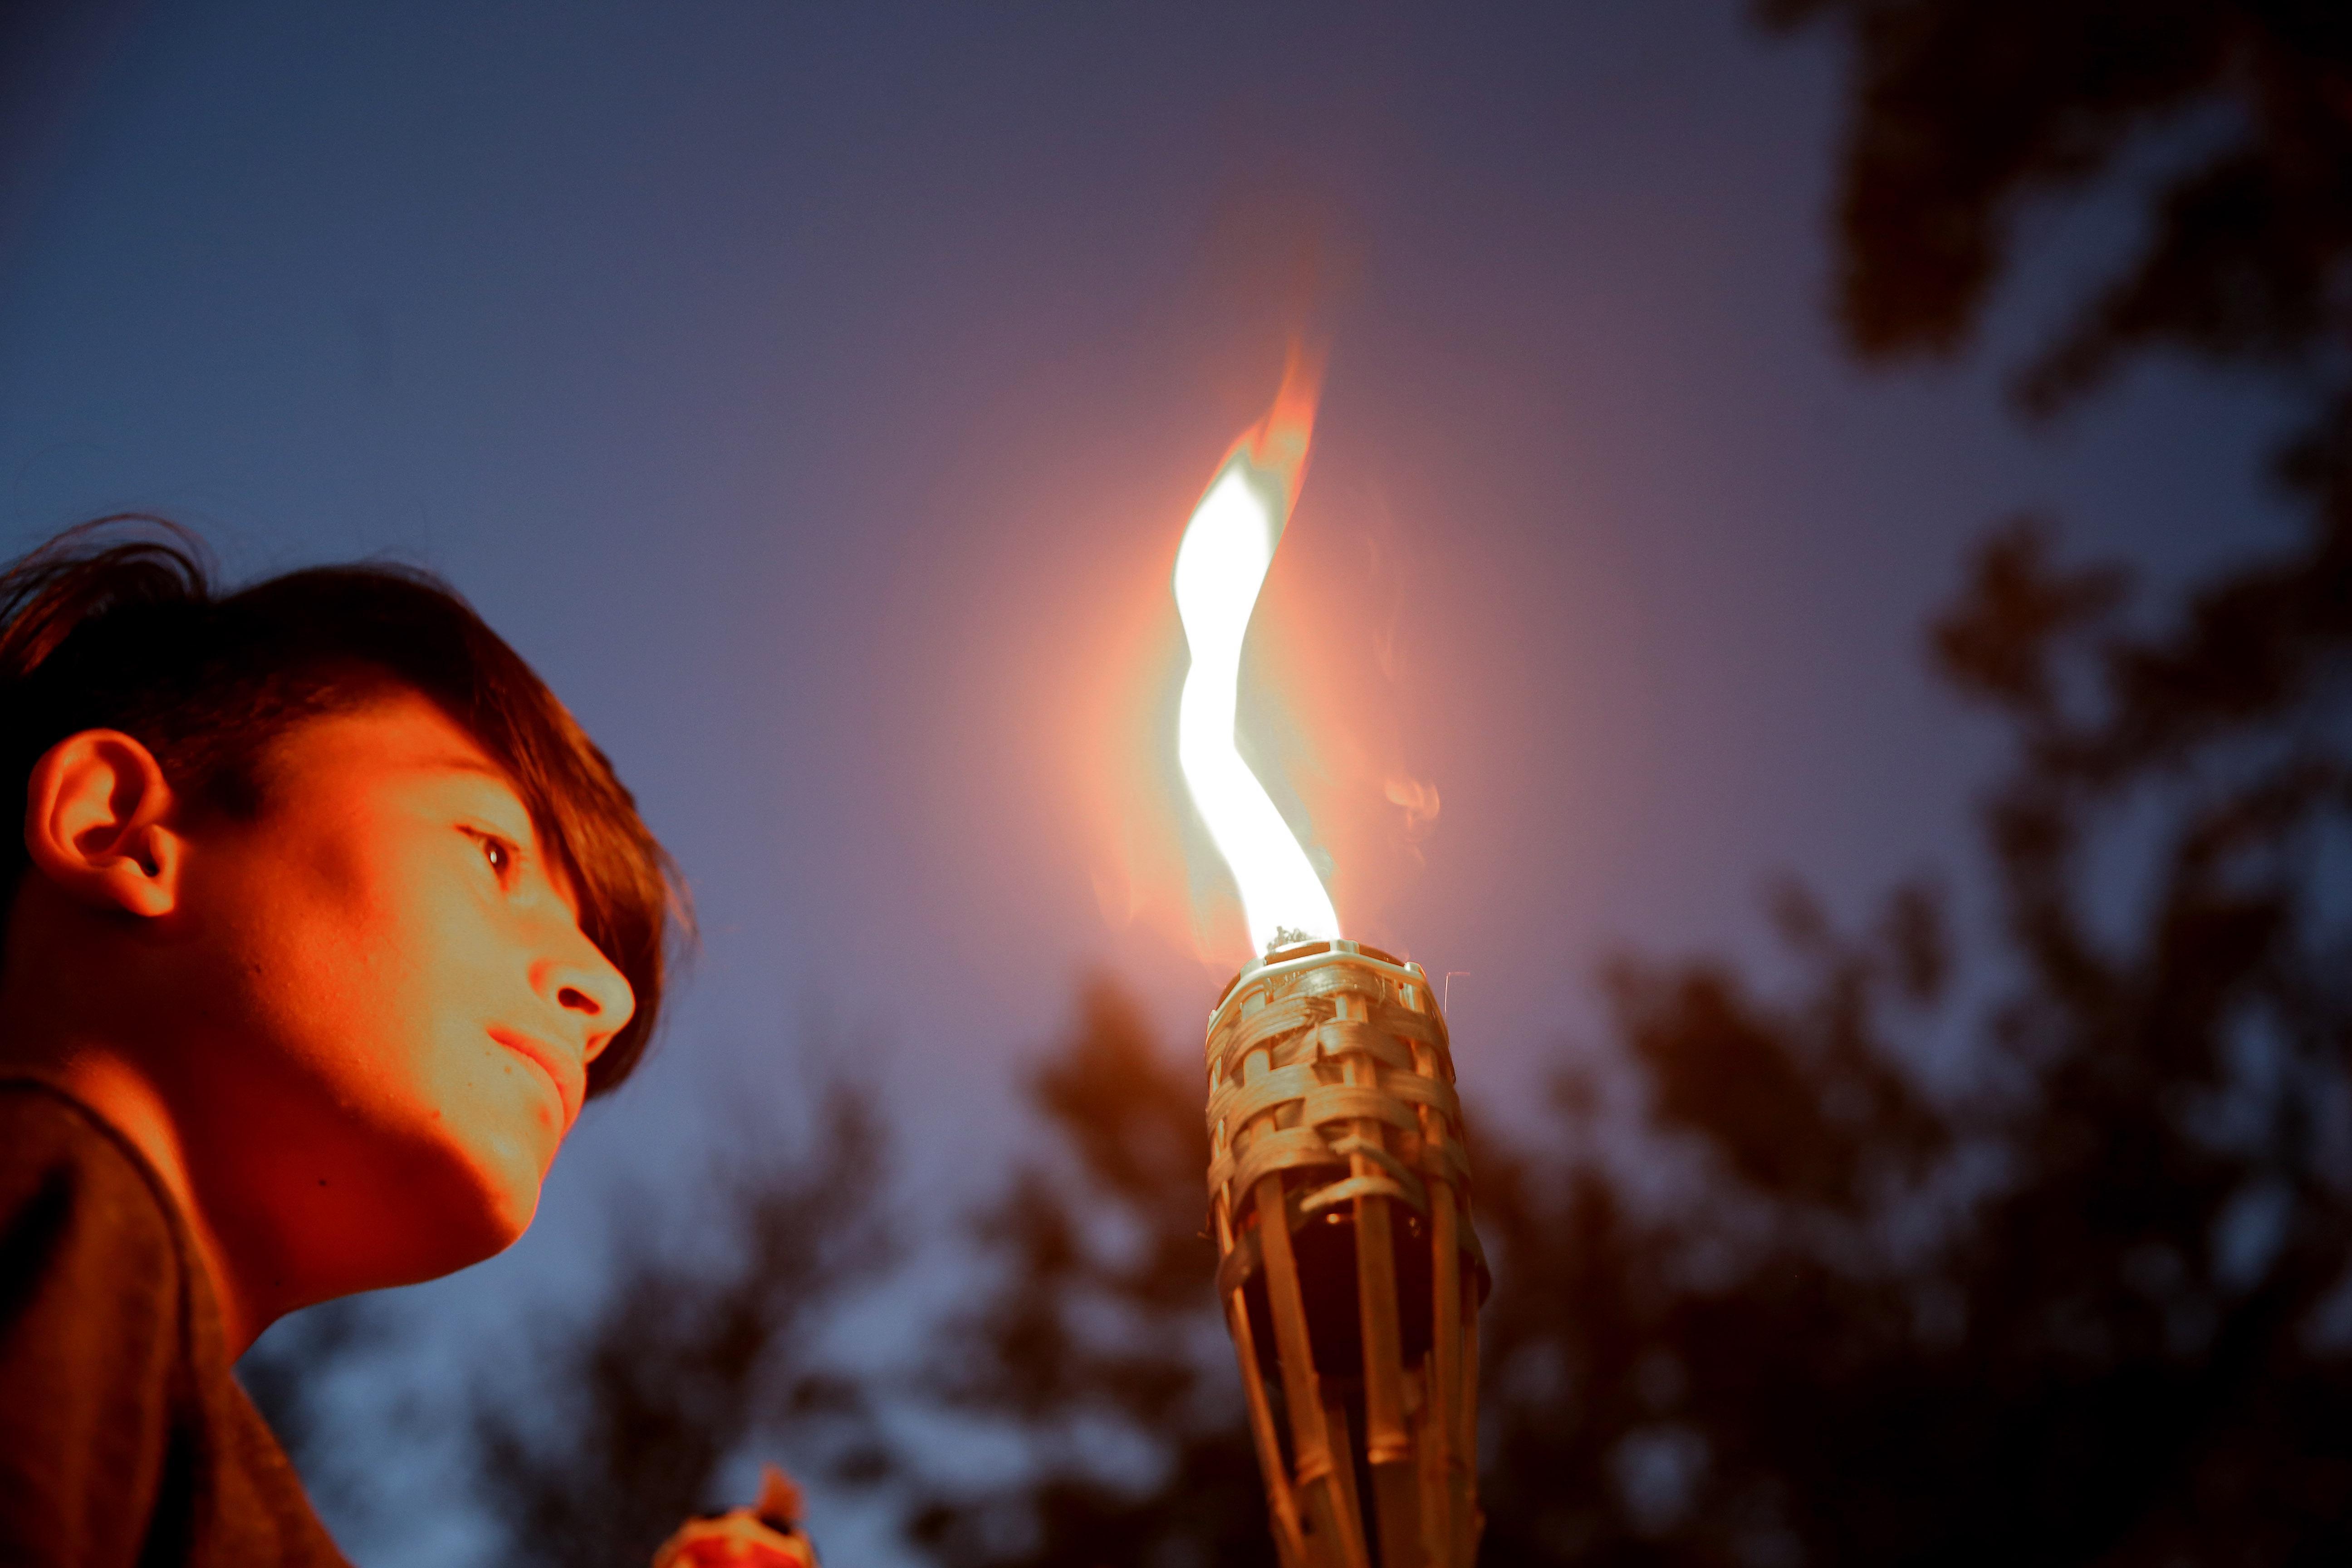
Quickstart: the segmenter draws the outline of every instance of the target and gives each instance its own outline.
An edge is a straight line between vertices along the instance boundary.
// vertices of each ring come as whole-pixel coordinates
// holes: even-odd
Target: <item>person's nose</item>
[[[533,965],[533,990],[558,1010],[583,1045],[583,1060],[592,1062],[633,1017],[635,1005],[634,991],[626,978],[576,926]]]

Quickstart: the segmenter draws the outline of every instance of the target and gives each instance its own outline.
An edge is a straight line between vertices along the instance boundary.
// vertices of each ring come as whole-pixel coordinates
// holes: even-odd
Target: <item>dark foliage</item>
[[[795,1145],[738,1137],[691,1191],[690,1215],[639,1215],[616,1232],[613,1279],[585,1323],[562,1325],[547,1352],[513,1377],[492,1377],[474,1406],[480,1499],[505,1530],[504,1563],[566,1568],[639,1568],[687,1517],[746,1502],[712,1495],[719,1467],[754,1447],[785,1456],[801,1474],[867,1483],[887,1472],[863,1386],[824,1356],[819,1333],[828,1314],[886,1266],[891,1252],[879,1205],[886,1180],[883,1137],[870,1103],[857,1090],[839,1085],[814,1103],[814,1127]]]
[[[2336,5],[1981,4],[1979,0],[1787,0],[1769,15],[1835,21],[1851,36],[1857,84],[1844,160],[1842,315],[1864,355],[1948,351],[1964,342],[2000,278],[2021,205],[2089,184],[2167,119],[2210,110],[2232,134],[2157,195],[2146,249],[2021,376],[2028,410],[2052,411],[2149,348],[2280,371],[2310,410],[2280,469],[2311,509],[2300,548],[2216,575],[2169,618],[2127,626],[2122,573],[2060,567],[2045,524],[2021,520],[1995,532],[1929,642],[1940,673],[2001,716],[2015,752],[1984,814],[2003,949],[1980,988],[1954,988],[1931,899],[1907,890],[1874,931],[1841,939],[1800,904],[1784,921],[1807,975],[1790,1003],[1768,1003],[1715,967],[1623,967],[1614,980],[1622,1035],[1657,1133],[1696,1157],[1703,1195],[1661,1215],[1589,1166],[1551,1162],[1487,1192],[1506,1285],[1489,1313],[1492,1562],[2271,1563],[2345,1561],[2352,1546],[2352,472],[2347,315],[2352,297],[2352,11]],[[1967,1082],[1929,1094],[1911,1068],[1933,1040],[1967,1042]],[[1564,1085],[1565,1148],[1595,1114],[1590,1090]]]
[[[1617,982],[1624,1039],[1650,1088],[1657,1129],[1704,1152],[1705,1198],[1668,1215],[1636,1214],[1598,1170],[1547,1165],[1545,1180],[1489,1186],[1486,1221],[1498,1234],[1507,1285],[1489,1315],[1492,1562],[2159,1563],[2337,1561],[2352,1547],[2352,1335],[2344,1309],[2352,1241],[2352,1091],[2346,1076],[2351,947],[2308,919],[2318,864],[2306,854],[2322,813],[2352,808],[2255,778],[2183,806],[2152,850],[2158,885],[2117,939],[2092,929],[2079,855],[2087,814],[2041,765],[2025,767],[1992,807],[2008,910],[2023,971],[1976,1042],[1973,1089],[1927,1097],[1883,1066],[1952,1003],[1910,984],[1903,906],[1861,940],[1818,939],[1797,1005],[1768,1005],[1709,969],[1626,972]]]
[[[1129,1005],[1100,985],[1087,993],[1078,1028],[1034,1079],[1035,1100],[1062,1147],[1021,1167],[980,1227],[994,1289],[940,1338],[942,1352],[922,1380],[925,1393],[1018,1451],[1028,1471],[1021,1485],[977,1489],[933,1486],[910,1516],[910,1535],[940,1561],[967,1568],[1149,1563],[1160,1568],[1274,1563],[1255,1457],[1243,1421],[1241,1394],[1213,1294],[1214,1248],[1202,1232],[1207,1149],[1202,1079],[1155,1053]]]
[[[2046,411],[2087,390],[2128,356],[2166,346],[2220,362],[2301,368],[2330,356],[2340,373],[2347,322],[2344,274],[2352,252],[2352,11],[2333,0],[1759,0],[1759,12],[1778,26],[1828,22],[1847,36],[1856,58],[1838,209],[1841,317],[1856,349],[1871,356],[1952,350],[1966,342],[2008,263],[2016,219],[2028,202],[2075,194],[2107,174],[2153,131],[2200,113],[2229,128],[2173,170],[2150,205],[2147,242],[2025,371],[2019,386],[2028,407]]]
[[[398,1338],[394,1321],[378,1298],[349,1298],[316,1306],[271,1328],[236,1363],[236,1375],[285,1448],[316,1505],[341,1529],[370,1515],[376,1502],[359,1453],[336,1440],[337,1415],[331,1406],[331,1385],[337,1376],[390,1353]],[[399,1401],[381,1419],[412,1431],[419,1414],[412,1402]]]

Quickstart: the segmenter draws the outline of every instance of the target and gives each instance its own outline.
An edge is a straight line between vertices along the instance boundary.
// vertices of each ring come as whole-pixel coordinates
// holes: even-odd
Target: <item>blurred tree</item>
[[[1020,1473],[1011,1484],[929,1484],[910,1515],[909,1535],[941,1561],[967,1568],[1149,1563],[1160,1568],[1275,1562],[1238,1381],[1213,1292],[1214,1248],[1202,1232],[1208,1154],[1201,1074],[1181,1070],[1154,1050],[1129,1005],[1099,984],[1086,992],[1077,1029],[1034,1077],[1034,1098],[1057,1142],[1022,1163],[978,1229],[993,1285],[939,1335],[940,1354],[920,1378],[920,1391],[1017,1454]]]
[[[866,1094],[839,1080],[812,1100],[813,1127],[799,1140],[736,1135],[690,1184],[691,1223],[640,1209],[616,1224],[611,1279],[583,1321],[558,1326],[541,1342],[547,1350],[513,1376],[488,1375],[474,1402],[479,1498],[505,1532],[499,1563],[566,1568],[644,1568],[658,1544],[689,1516],[749,1501],[713,1495],[722,1467],[759,1446],[763,1458],[782,1453],[802,1476],[866,1484],[888,1472],[863,1384],[825,1352],[822,1330],[849,1295],[877,1279],[893,1254],[881,1205],[889,1181],[882,1128]]]
[[[2094,388],[2135,354],[2159,348],[2296,375],[2317,370],[2340,391],[2348,327],[2343,274],[2352,249],[2352,13],[2330,0],[1759,0],[1769,26],[1828,25],[1844,33],[1853,61],[1837,214],[1840,319],[1855,351],[1873,358],[1956,352],[1968,344],[2008,266],[2019,216],[2030,205],[2081,194],[2171,137],[2169,167],[2148,203],[2145,243],[2021,370],[2016,390],[2029,412],[2051,413]]]
[[[372,1453],[336,1440],[341,1418],[332,1396],[338,1379],[395,1354],[400,1338],[396,1319],[379,1297],[358,1297],[326,1302],[283,1320],[264,1334],[237,1363],[235,1373],[282,1444],[322,1517],[341,1536],[372,1519],[379,1502],[366,1468]],[[421,1414],[413,1401],[402,1399],[374,1419],[414,1435]]]
[[[1653,1127],[1688,1155],[1696,1195],[1675,1208],[1631,1203],[1604,1170],[1558,1163],[1488,1194],[1507,1288],[1490,1314],[1493,1562],[2248,1563],[2344,1562],[2352,1552],[2352,9],[2338,4],[2090,4],[2076,0],[1772,0],[1768,18],[1832,23],[1849,37],[1855,85],[1843,163],[1840,316],[1867,358],[1958,352],[2003,276],[2020,209],[2113,178],[2126,153],[2172,152],[2141,249],[2015,378],[2028,416],[2056,414],[2153,349],[2269,373],[2306,411],[2278,472],[2309,510],[2300,544],[2198,584],[2177,616],[2126,622],[2124,574],[2057,565],[2046,523],[2022,519],[1996,531],[1930,642],[1940,673],[2001,715],[2015,750],[1984,814],[2005,950],[1976,987],[1957,986],[1936,899],[1906,889],[1863,937],[1840,937],[1800,894],[1782,899],[1781,923],[1808,973],[1790,1001],[1769,1002],[1717,965],[1620,966],[1613,978],[1623,1043]],[[1914,1068],[1937,1039],[1969,1043],[1968,1085],[1928,1093]],[[1563,1082],[1562,1115],[1589,1127],[1601,1103],[1592,1084]]]

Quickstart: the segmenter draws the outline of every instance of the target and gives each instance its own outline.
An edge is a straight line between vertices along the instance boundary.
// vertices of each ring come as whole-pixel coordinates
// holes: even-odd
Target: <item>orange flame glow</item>
[[[1239,887],[1251,939],[1261,952],[1283,941],[1338,937],[1340,929],[1333,905],[1305,851],[1236,748],[1235,727],[1241,654],[1250,618],[1305,473],[1317,398],[1316,369],[1295,348],[1275,403],[1264,420],[1237,441],[1193,512],[1176,556],[1173,589],[1191,660],[1179,705],[1179,760],[1192,800]]]
[[[1390,803],[1402,808],[1404,816],[1404,833],[1408,841],[1417,841],[1425,837],[1440,815],[1441,804],[1438,791],[1433,784],[1407,775],[1394,775],[1384,780],[1384,795]]]

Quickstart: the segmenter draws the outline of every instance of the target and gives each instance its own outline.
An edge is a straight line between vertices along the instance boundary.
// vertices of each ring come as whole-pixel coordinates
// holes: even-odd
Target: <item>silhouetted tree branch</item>
[[[893,1254],[882,1208],[888,1177],[883,1130],[865,1092],[838,1080],[814,1099],[813,1124],[800,1140],[735,1138],[708,1159],[706,1178],[661,1201],[677,1215],[641,1212],[616,1228],[612,1281],[584,1324],[565,1324],[523,1377],[493,1377],[474,1402],[479,1496],[506,1530],[505,1562],[578,1568],[639,1568],[688,1516],[743,1502],[712,1495],[719,1467],[754,1444],[788,1455],[800,1471],[858,1483],[877,1480],[889,1471],[863,1381],[827,1358],[819,1337],[828,1314],[880,1272]]]
[[[1086,993],[1078,1026],[1034,1078],[1035,1100],[1057,1144],[1022,1163],[980,1222],[992,1288],[942,1333],[923,1392],[1018,1451],[1025,1472],[1014,1484],[982,1489],[935,1482],[909,1518],[911,1539],[957,1568],[1043,1568],[1068,1563],[1272,1564],[1274,1558],[1255,1461],[1243,1421],[1241,1393],[1213,1291],[1214,1248],[1204,1235],[1205,1083],[1160,1058],[1127,1002],[1099,984]]]

